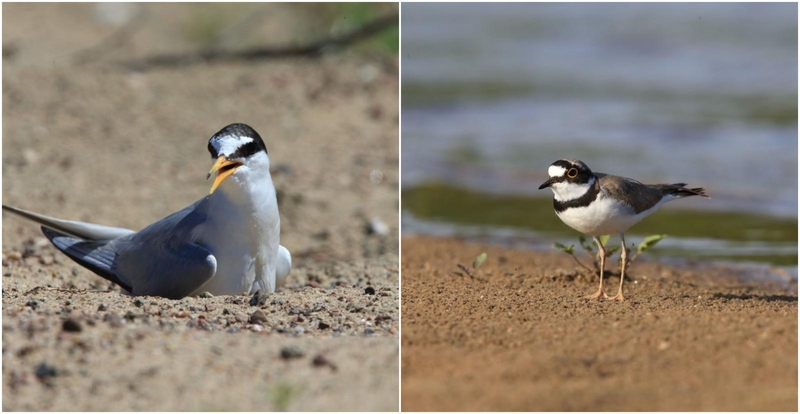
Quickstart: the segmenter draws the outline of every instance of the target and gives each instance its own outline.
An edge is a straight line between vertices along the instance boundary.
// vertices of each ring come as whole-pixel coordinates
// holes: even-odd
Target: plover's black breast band
[[[570,208],[575,208],[586,207],[595,200],[596,200],[600,192],[599,180],[595,180],[594,184],[581,196],[577,198],[566,201],[559,201],[554,196],[554,208],[557,213],[560,213]]]

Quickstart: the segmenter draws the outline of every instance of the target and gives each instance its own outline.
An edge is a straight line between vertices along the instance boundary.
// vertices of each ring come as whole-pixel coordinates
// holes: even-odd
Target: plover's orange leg
[[[618,293],[611,300],[621,301],[625,300],[623,293],[623,285],[625,276],[625,272],[627,260],[627,249],[624,237],[624,233],[620,233],[621,241],[621,255],[620,253],[621,264],[620,281]]]
[[[600,282],[598,291],[596,293],[589,295],[583,297],[586,299],[591,299],[608,298],[608,296],[605,292],[603,286],[604,265],[605,259],[605,251],[604,247],[598,237],[592,236],[597,245],[599,250],[600,258]]]

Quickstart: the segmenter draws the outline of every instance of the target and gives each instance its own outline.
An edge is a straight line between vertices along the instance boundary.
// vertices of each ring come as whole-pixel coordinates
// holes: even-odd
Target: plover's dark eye
[[[575,168],[570,168],[567,173],[568,178],[573,178],[577,177],[578,173],[578,170]]]

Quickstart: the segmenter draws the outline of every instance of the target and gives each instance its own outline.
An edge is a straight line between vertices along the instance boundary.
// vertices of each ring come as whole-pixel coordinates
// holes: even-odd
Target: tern
[[[247,124],[235,123],[225,127],[209,139],[208,148],[214,162],[206,178],[215,177],[209,193],[193,204],[154,223],[139,231],[55,218],[3,205],[4,210],[39,223],[44,234],[54,246],[80,265],[121,287],[132,295],[146,295],[177,299],[206,292],[216,295],[236,295],[253,293],[259,290],[271,293],[285,282],[291,267],[291,254],[279,243],[280,221],[276,193],[269,170],[270,162],[266,146],[257,132]]]

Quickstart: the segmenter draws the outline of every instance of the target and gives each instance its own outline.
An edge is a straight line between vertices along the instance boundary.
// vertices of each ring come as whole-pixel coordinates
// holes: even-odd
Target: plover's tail
[[[706,195],[704,188],[685,188],[686,183],[677,183],[675,184],[659,184],[653,186],[660,189],[665,196],[672,196],[678,198],[693,196],[700,196],[706,198],[711,198]]]

